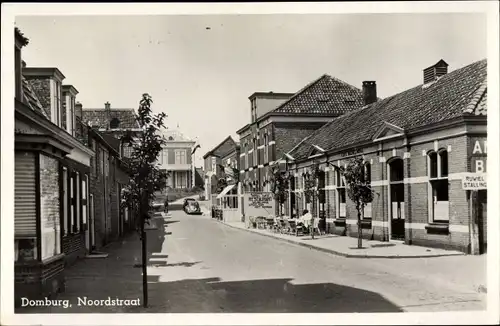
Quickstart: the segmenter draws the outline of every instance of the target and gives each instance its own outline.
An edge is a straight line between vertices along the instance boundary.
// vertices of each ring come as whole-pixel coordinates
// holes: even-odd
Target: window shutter
[[[16,153],[15,154],[15,224],[15,236],[36,236],[36,187],[35,160],[36,158],[34,153]]]

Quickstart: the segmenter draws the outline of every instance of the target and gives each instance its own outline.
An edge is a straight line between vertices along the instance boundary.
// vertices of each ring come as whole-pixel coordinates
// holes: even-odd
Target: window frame
[[[449,162],[448,151],[444,147],[437,150],[432,150],[427,153],[427,165],[428,187],[428,198],[429,206],[428,210],[429,218],[429,223],[445,224],[449,224],[449,196],[450,192],[449,185]],[[440,217],[436,218],[436,205],[440,202],[444,203],[442,205],[448,205],[447,216],[446,218]],[[443,155],[446,155],[446,172],[443,176],[443,164],[442,159]],[[434,155],[436,160],[435,164],[436,174],[437,175],[433,176],[433,169],[434,165],[433,160]],[[442,195],[448,200],[436,200]],[[440,191],[446,192],[446,194],[437,194]],[[440,190],[439,187],[445,185],[447,185]]]

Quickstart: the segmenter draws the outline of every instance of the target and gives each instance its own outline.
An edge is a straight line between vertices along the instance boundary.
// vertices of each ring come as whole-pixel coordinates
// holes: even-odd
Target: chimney
[[[362,93],[363,95],[364,105],[368,105],[377,101],[377,93],[376,82],[374,81],[363,81],[362,86]]]
[[[83,108],[81,103],[80,102],[76,102],[75,105],[75,116],[80,118],[81,120],[82,118],[82,110]]]
[[[438,78],[448,73],[448,64],[442,59],[434,65],[427,68],[423,70],[424,84],[425,84],[436,81]]]
[[[105,105],[105,110],[107,124],[106,122],[106,129],[110,129],[111,113],[111,109],[110,104],[111,103],[107,102],[103,105]]]

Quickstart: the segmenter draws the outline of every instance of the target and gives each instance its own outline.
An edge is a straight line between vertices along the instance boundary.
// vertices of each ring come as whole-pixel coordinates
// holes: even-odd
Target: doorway
[[[404,193],[404,164],[402,158],[395,158],[389,162],[389,207],[390,229],[390,240],[405,241],[405,216]]]
[[[485,254],[487,251],[487,190],[478,190],[478,210],[477,214],[478,222],[478,232],[479,250],[479,254]]]

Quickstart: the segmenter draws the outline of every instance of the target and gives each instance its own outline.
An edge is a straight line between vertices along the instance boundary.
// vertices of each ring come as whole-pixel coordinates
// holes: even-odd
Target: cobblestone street
[[[139,237],[134,235],[108,248],[109,257],[104,259],[84,259],[66,270],[66,292],[59,295],[58,299],[69,300],[73,307],[40,307],[20,308],[17,312],[41,313],[130,312],[195,313],[210,312],[375,312],[480,310],[485,308],[485,294],[478,291],[475,287],[478,280],[485,279],[485,256],[459,256],[411,259],[376,259],[348,258],[332,255],[229,227],[205,216],[188,216],[180,211],[174,211],[170,218],[154,220],[159,229],[148,231],[148,251],[149,307],[115,307],[78,306],[78,298],[98,299],[115,298],[126,300],[142,299],[142,286],[140,246]]]

